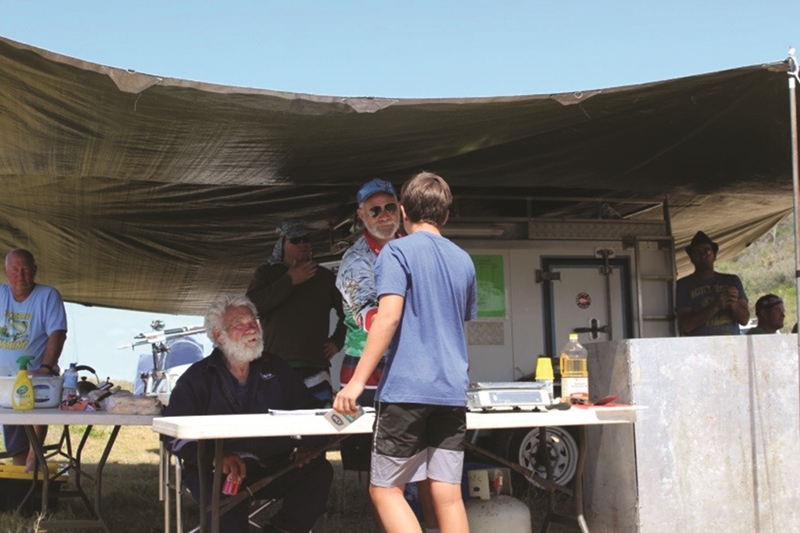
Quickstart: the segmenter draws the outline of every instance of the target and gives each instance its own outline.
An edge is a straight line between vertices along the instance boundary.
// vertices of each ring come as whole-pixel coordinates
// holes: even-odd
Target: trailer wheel
[[[539,455],[539,428],[521,428],[514,430],[501,431],[496,440],[495,449],[496,453],[527,468],[535,470],[540,476],[546,476],[546,466]],[[579,453],[576,438],[567,428],[559,427],[547,427],[546,431],[547,449],[553,469],[554,481],[563,486],[571,481],[576,472]],[[540,488],[530,483],[524,476],[512,471],[511,478],[514,494],[521,495],[533,488]]]

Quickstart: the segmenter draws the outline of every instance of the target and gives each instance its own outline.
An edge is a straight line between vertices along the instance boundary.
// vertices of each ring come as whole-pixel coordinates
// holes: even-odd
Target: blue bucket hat
[[[365,183],[358,192],[356,198],[358,205],[360,205],[371,196],[378,193],[383,193],[398,197],[394,187],[389,181],[377,178]]]

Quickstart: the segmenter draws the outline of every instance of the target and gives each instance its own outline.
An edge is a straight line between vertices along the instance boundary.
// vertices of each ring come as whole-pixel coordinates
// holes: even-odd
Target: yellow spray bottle
[[[20,367],[18,374],[13,386],[12,401],[12,406],[14,410],[29,410],[34,409],[35,402],[33,386],[27,371],[28,363],[36,358],[33,356],[21,356],[16,360]]]

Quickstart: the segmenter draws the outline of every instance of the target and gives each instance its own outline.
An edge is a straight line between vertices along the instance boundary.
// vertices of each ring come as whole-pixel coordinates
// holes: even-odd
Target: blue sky
[[[635,84],[786,59],[789,45],[800,47],[800,1],[614,1],[378,1],[310,1],[228,0],[224,2],[172,1],[74,1],[0,0],[0,36],[96,63],[157,75],[230,85],[296,92],[344,96],[423,97],[485,96],[563,92]],[[139,332],[148,331],[150,321],[160,317],[169,328],[201,324],[201,318],[117,311],[68,305],[70,332],[61,362],[77,361],[94,366],[102,376],[132,379],[141,350],[115,350]]]

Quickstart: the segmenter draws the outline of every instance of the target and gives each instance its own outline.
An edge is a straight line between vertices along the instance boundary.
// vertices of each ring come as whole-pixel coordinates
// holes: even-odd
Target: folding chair
[[[169,452],[164,443],[160,441],[159,454],[159,501],[164,502],[164,533],[171,533],[171,497],[175,499],[175,520],[177,533],[183,533],[182,500],[183,494],[188,491],[183,482],[182,473],[182,467],[180,459]],[[269,499],[267,500],[254,500],[252,509],[248,516],[250,525],[259,529],[264,529],[254,520],[258,515],[273,505],[278,499]],[[201,528],[198,526],[187,533],[196,533]],[[172,468],[174,474],[169,473]]]

